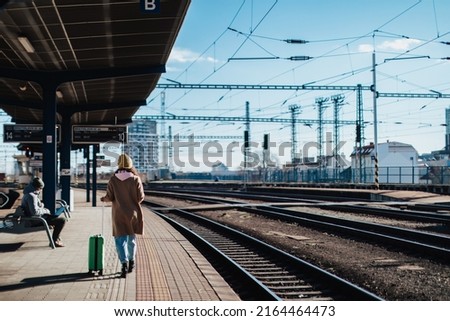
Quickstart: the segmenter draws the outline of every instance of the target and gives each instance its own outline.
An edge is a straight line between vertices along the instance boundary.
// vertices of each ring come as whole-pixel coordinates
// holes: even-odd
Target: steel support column
[[[56,103],[56,90],[57,86],[49,81],[48,83],[42,85],[43,91],[43,102],[44,106],[43,115],[43,135],[44,133],[43,142],[43,178],[45,185],[45,190],[43,194],[43,199],[45,206],[49,209],[52,214],[55,210],[56,193],[57,181],[57,146],[56,123],[57,108]]]
[[[61,197],[67,204],[71,204],[70,190],[71,176],[71,159],[70,155],[71,151],[71,113],[67,112],[62,112],[61,136],[60,153],[60,171]]]
[[[97,206],[97,154],[99,151],[99,145],[95,144],[93,146],[92,169],[92,206],[95,207]]]
[[[90,145],[86,145],[85,148],[85,152],[86,164],[85,169],[86,167],[85,174],[85,178],[86,196],[86,202],[90,202],[90,191],[91,187],[90,182]]]

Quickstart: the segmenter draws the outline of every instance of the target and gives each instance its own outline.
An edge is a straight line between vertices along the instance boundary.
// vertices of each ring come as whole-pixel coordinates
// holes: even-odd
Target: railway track
[[[363,205],[352,203],[346,203],[345,200],[338,202],[327,201],[327,202],[308,199],[300,199],[293,197],[282,197],[271,195],[259,195],[253,194],[222,191],[223,192],[183,190],[184,191],[153,191],[149,194],[164,197],[172,197],[205,203],[244,204],[236,199],[246,199],[260,201],[266,203],[275,203],[277,207],[288,207],[296,204],[304,206],[310,206],[330,210],[384,217],[401,220],[410,220],[420,222],[424,222],[450,225],[450,214],[446,213],[440,213],[446,208],[450,208],[443,205],[429,205],[428,211],[423,210],[426,206],[417,205],[417,207],[410,206],[409,208],[416,208],[421,210],[407,209],[399,209],[397,203],[393,203],[394,208],[382,208],[378,206],[370,206],[371,202]],[[435,213],[431,212],[431,208],[436,208]],[[385,202],[383,204],[390,206],[391,203]],[[225,199],[225,197],[232,198],[236,200]]]
[[[391,246],[395,246],[399,249],[409,253],[420,254],[437,260],[446,262],[450,261],[450,236],[441,235],[381,224],[344,219],[330,216],[314,214],[270,206],[257,206],[249,208],[245,208],[245,211],[275,219],[281,219],[288,222],[294,222],[305,226],[309,226],[335,232],[341,235],[350,235],[371,241],[377,244],[383,243]]]
[[[249,187],[245,190],[239,189],[226,189],[218,187],[214,187],[206,189],[199,187],[163,187],[165,186],[158,187],[152,186],[152,191],[183,193],[196,193],[200,195],[220,195],[225,194],[230,196],[235,195],[236,197],[256,200],[259,198],[267,199],[269,197],[273,197],[273,200],[286,201],[298,201],[316,203],[325,201],[332,202],[354,202],[363,201],[368,202],[372,201],[368,195],[369,194],[357,194],[350,196],[344,191],[323,195],[309,191],[309,192],[299,190],[291,191],[288,189],[282,190],[253,188]]]
[[[381,298],[320,268],[280,250],[270,245],[229,227],[184,210],[167,208],[162,210],[160,204],[147,204],[160,209],[153,211],[174,226],[192,242],[210,257],[212,262],[242,297],[246,300],[381,300]]]
[[[281,220],[287,222],[293,222],[308,227],[330,231],[345,236],[350,235],[379,244],[381,243],[389,246],[393,246],[410,254],[425,256],[441,261],[450,262],[450,237],[443,235],[430,233],[382,224],[345,219],[328,215],[310,213],[306,211],[294,210],[278,206],[254,203],[243,205],[243,203],[237,200],[224,199],[230,194],[222,193],[222,197],[212,196],[191,195],[186,193],[173,193],[158,192],[155,194],[180,198],[203,203],[216,204],[226,204],[237,207],[243,211],[277,220]],[[428,216],[424,216],[422,212],[414,214],[411,210],[407,216],[410,219],[421,220],[425,219],[437,224],[448,223],[448,218],[437,214]],[[394,209],[390,211],[386,209],[372,208],[374,216],[377,210],[383,215],[397,216],[403,219],[407,219],[402,210]],[[340,208],[343,207],[349,211],[363,211],[367,208],[358,206],[352,210],[352,205],[334,205]]]

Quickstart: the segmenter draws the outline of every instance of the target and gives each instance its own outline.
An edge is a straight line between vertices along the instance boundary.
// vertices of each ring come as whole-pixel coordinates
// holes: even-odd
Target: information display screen
[[[128,138],[127,127],[126,125],[73,125],[72,128],[72,144],[92,144],[105,143],[109,141],[116,141],[122,143],[127,143]]]
[[[44,135],[43,130],[43,124],[4,124],[4,128],[3,143],[42,143]],[[57,138],[57,142],[60,143],[60,128],[58,125],[56,130]]]

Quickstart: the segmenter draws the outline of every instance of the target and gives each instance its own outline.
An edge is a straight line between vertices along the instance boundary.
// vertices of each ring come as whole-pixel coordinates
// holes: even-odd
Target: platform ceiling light
[[[26,36],[22,35],[20,35],[19,37],[18,35],[18,40],[21,44],[25,50],[26,52],[30,53],[34,53],[35,51],[35,49],[31,43]]]

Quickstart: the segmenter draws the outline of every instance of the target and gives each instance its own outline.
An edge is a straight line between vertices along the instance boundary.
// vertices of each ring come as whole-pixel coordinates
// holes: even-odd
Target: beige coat
[[[118,236],[138,234],[143,234],[143,214],[141,206],[141,203],[144,199],[144,193],[142,183],[139,177],[134,175],[122,181],[114,175],[108,183],[106,195],[103,200],[112,202],[112,224],[113,236]]]

